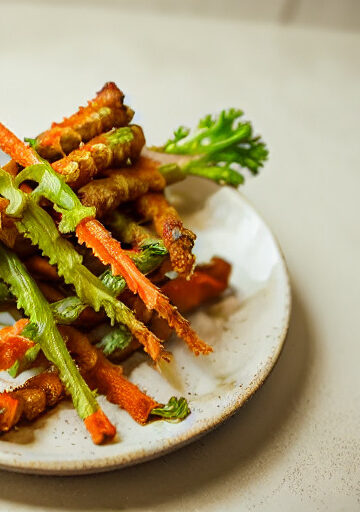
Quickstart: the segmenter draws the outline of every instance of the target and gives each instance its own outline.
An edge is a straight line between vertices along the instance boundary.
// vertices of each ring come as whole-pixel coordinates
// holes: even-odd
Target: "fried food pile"
[[[200,123],[194,136],[182,126],[164,146],[145,151],[145,138],[142,127],[131,123],[134,113],[124,102],[124,95],[114,83],[107,83],[89,104],[34,138],[26,138],[24,143],[0,122],[0,148],[12,158],[0,171],[0,298],[5,307],[21,316],[15,323],[0,330],[0,369],[15,377],[28,368],[36,368],[36,375],[21,385],[0,393],[0,432],[6,432],[22,420],[30,421],[69,396],[95,444],[113,439],[117,430],[99,406],[96,395],[101,394],[127,412],[141,425],[155,418],[182,420],[191,412],[185,398],[171,397],[165,405],[142,391],[124,376],[120,363],[138,349],[147,353],[156,368],[160,361],[169,362],[172,356],[164,345],[174,331],[196,356],[209,354],[213,348],[200,338],[183,315],[218,297],[227,289],[231,269],[229,263],[215,256],[209,263],[197,265],[193,251],[196,235],[184,225],[179,214],[166,198],[166,186],[194,174],[230,186],[237,186],[245,180],[239,168],[246,168],[255,175],[267,156],[266,147],[259,137],[253,137],[251,123],[241,121],[242,112],[234,109],[221,112],[218,117],[206,116]],[[160,153],[173,154],[172,163],[162,164]]]

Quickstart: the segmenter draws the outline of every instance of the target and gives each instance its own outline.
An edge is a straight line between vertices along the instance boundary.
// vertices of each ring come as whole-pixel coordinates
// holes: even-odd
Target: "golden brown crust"
[[[0,432],[6,432],[15,425],[22,419],[32,421],[48,408],[53,406],[63,398],[64,394],[63,386],[58,376],[55,372],[45,372],[29,379],[21,386],[12,391],[0,393],[0,428]]]
[[[78,194],[82,202],[86,206],[95,206],[98,218],[102,217],[115,209],[121,204],[126,202],[133,201],[149,191],[160,191],[164,189],[166,185],[165,179],[157,169],[157,164],[149,159],[140,158],[132,167],[120,169],[110,169],[105,172],[106,177],[102,179],[92,181],[79,189]]]
[[[192,252],[196,236],[192,231],[184,227],[179,215],[175,208],[169,204],[164,195],[152,193],[144,195],[137,200],[137,208],[139,212],[144,218],[153,220],[156,231],[163,239],[165,247],[168,249],[173,268],[180,275],[187,278],[191,276],[195,262],[195,257]]]
[[[133,111],[129,108],[123,105],[123,101],[124,95],[113,82],[108,82],[97,94],[95,98],[89,102],[86,107],[80,107],[76,113],[59,123],[53,123],[51,129],[44,132],[37,137],[37,151],[44,158],[50,160],[54,160],[62,157],[77,148],[81,142],[86,142],[103,132],[109,130],[113,127],[119,127],[127,125],[131,120],[133,116]]]
[[[77,189],[87,183],[94,177],[103,171],[111,167],[124,165],[129,160],[134,161],[139,155],[145,143],[145,139],[141,127],[137,125],[132,125],[129,127],[133,135],[132,139],[126,142],[123,141],[118,144],[113,144],[109,143],[109,134],[105,133],[96,137],[79,149],[74,150],[67,156],[53,163],[52,166],[54,170],[65,177],[65,180],[72,188]]]

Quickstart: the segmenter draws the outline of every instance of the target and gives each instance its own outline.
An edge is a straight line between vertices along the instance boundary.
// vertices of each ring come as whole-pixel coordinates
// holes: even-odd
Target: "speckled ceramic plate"
[[[193,413],[179,425],[158,421],[145,426],[139,426],[123,411],[101,399],[101,404],[119,433],[114,443],[103,446],[94,446],[69,402],[65,402],[29,425],[23,426],[0,437],[0,467],[30,473],[55,474],[77,474],[104,471],[144,461],[180,447],[218,425],[230,416],[259,388],[277,360],[287,331],[290,308],[290,294],[287,270],[279,248],[267,226],[245,199],[237,191],[227,188],[220,188],[203,180],[192,178],[171,188],[170,192],[185,221],[198,235],[196,250],[198,261],[208,261],[212,255],[222,256],[233,264],[230,290],[222,299],[195,313],[191,318],[193,325],[204,340],[214,346],[214,352],[210,356],[195,358],[181,341],[174,339],[168,344],[174,355],[174,362],[161,374],[154,370],[148,360],[140,353],[134,354],[126,364],[126,371],[130,379],[159,400],[165,402],[173,394],[187,396]],[[7,373],[2,373],[0,383],[4,388],[9,381]]]

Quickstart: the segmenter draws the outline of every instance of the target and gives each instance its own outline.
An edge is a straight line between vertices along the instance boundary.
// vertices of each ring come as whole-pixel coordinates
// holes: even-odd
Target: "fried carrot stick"
[[[0,148],[7,154],[11,156],[14,161],[24,167],[25,167],[39,163],[39,159],[29,146],[25,144],[14,134],[0,122]]]
[[[231,268],[230,264],[221,258],[213,257],[210,263],[197,265],[193,274],[189,280],[179,277],[168,281],[161,287],[161,291],[170,298],[171,302],[178,308],[181,313],[186,313],[200,306],[209,300],[219,297],[224,290],[228,287]],[[165,341],[170,337],[171,331],[167,323],[164,319],[159,317],[154,311],[150,321],[147,320],[147,324],[152,332],[161,339]],[[134,338],[129,345],[123,350],[116,353],[115,361],[121,361],[141,346]],[[123,301],[123,294],[121,298]]]
[[[179,215],[174,207],[170,205],[162,194],[151,193],[144,195],[138,199],[136,205],[139,212],[146,220],[153,220],[156,231],[163,239],[165,247],[168,249],[173,267],[181,276],[187,277],[191,276],[195,262],[195,257],[192,253],[192,250],[196,236],[192,231],[184,227]]]
[[[78,194],[82,203],[86,206],[94,206],[96,209],[97,217],[100,218],[111,212],[121,204],[126,202],[133,201],[149,191],[154,192],[162,191],[166,187],[166,182],[163,176],[158,170],[158,164],[149,158],[140,157],[135,164],[128,168],[114,170],[110,169],[105,172],[106,177],[88,183],[79,189]]]
[[[4,392],[0,394],[0,432],[5,432],[11,429],[19,420],[21,416],[23,409],[23,403],[18,398],[12,397],[10,393]]]
[[[204,343],[191,328],[189,323],[170,303],[157,287],[152,283],[139,271],[134,263],[122,248],[119,242],[112,238],[110,234],[99,221],[93,218],[83,218],[76,226],[76,234],[80,243],[85,243],[105,265],[110,265],[114,275],[122,274],[130,290],[139,294],[148,308],[157,310],[161,317],[166,319],[171,327],[175,329],[178,335],[185,340],[191,350],[197,355],[201,353],[206,354],[212,351],[211,347]],[[0,123],[0,147],[4,148],[17,161],[21,163],[26,161],[30,166],[34,159],[38,161],[38,157],[32,149],[23,144],[18,138],[2,125]],[[146,350],[155,360],[162,355],[160,341],[154,336],[147,336],[145,342],[147,343]],[[134,328],[132,332],[142,340],[143,331]],[[65,196],[67,189],[62,189]]]
[[[154,236],[151,231],[134,220],[129,216],[118,211],[119,210],[114,210],[106,219],[106,223],[110,225],[111,232],[113,232],[118,239],[127,244],[132,245],[136,250],[147,244],[150,240],[154,240]]]
[[[88,339],[84,334],[70,326],[61,326],[60,330],[66,341],[68,347],[78,364],[81,372],[85,380],[91,388],[97,389],[99,393],[106,395],[107,399],[124,409],[138,422],[144,424],[147,420],[153,408],[157,407],[160,404],[141,391],[137,386],[131,383],[123,376],[121,367],[115,365],[107,360],[100,351],[91,345]]]
[[[189,281],[182,277],[178,277],[165,283],[161,288],[162,292],[169,297],[170,301],[176,305],[183,314],[194,309],[206,301],[217,297],[227,288],[231,267],[228,263],[220,258],[213,258],[210,264],[197,266]]]
[[[85,219],[77,225],[76,232],[79,242],[84,243],[93,250],[94,254],[105,264],[110,264],[114,275],[122,275],[125,279],[128,286],[131,291],[138,294],[149,309],[154,309],[164,318],[168,321],[170,327],[174,328],[177,333],[188,345],[195,355],[203,354],[207,354],[212,351],[212,348],[200,339],[188,322],[160,291],[151,281],[138,270],[134,263],[121,247],[119,243],[111,237],[110,233],[103,227],[101,223],[94,219]]]
[[[12,326],[4,328],[0,330],[0,371],[7,370],[12,367],[17,360],[23,357],[28,349],[34,346],[34,342],[20,335],[24,327],[28,324],[28,319],[21,319]]]
[[[159,406],[159,403],[144,393],[134,384],[129,381],[124,377],[116,366],[111,363],[101,354],[99,354],[98,362],[90,375],[85,377],[89,384],[93,383],[94,387],[110,401],[128,412],[136,422],[142,424],[146,423],[151,413],[152,409]]]
[[[39,135],[36,139],[36,150],[42,157],[50,160],[54,160],[62,157],[77,148],[81,142],[86,142],[103,132],[109,130],[114,127],[119,127],[127,125],[131,120],[133,116],[133,112],[130,108],[123,105],[123,101],[124,95],[113,82],[108,82],[104,86],[97,94],[93,100],[89,101],[87,107],[80,107],[77,112],[59,123],[53,123],[50,129]]]
[[[52,166],[55,171],[64,176],[65,180],[71,187],[76,189],[88,183],[94,176],[111,167],[124,165],[129,159],[132,161],[138,157],[145,143],[145,139],[141,127],[137,125],[129,125],[131,126],[116,129],[98,136],[91,140],[81,148],[73,151],[67,156],[53,163]]]
[[[12,391],[6,391],[0,394],[0,432],[5,432],[17,424],[20,419],[25,418],[30,421],[34,419],[44,412],[46,408],[51,407],[60,401],[64,394],[63,386],[59,378],[55,372],[44,372],[29,379],[21,386]]]

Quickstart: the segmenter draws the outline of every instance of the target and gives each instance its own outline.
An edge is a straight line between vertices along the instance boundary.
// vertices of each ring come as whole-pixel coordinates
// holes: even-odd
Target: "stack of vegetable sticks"
[[[23,419],[32,420],[67,396],[71,397],[75,408],[95,443],[100,444],[115,437],[116,429],[97,403],[96,392],[105,395],[109,401],[124,409],[141,425],[155,418],[181,421],[190,413],[189,406],[184,398],[171,397],[168,404],[162,404],[144,393],[124,377],[119,362],[141,346],[154,362],[172,359],[163,344],[174,330],[196,356],[209,354],[213,349],[201,339],[182,315],[224,292],[229,284],[230,265],[220,258],[214,258],[209,264],[197,266],[192,250],[197,236],[184,225],[176,209],[169,204],[164,194],[168,185],[191,175],[196,175],[235,187],[244,181],[241,167],[256,175],[268,155],[266,147],[259,137],[253,136],[251,123],[241,121],[242,112],[234,109],[224,111],[217,117],[208,116],[201,121],[195,134],[181,126],[165,145],[142,154],[146,140],[141,126],[130,124],[134,111],[123,103],[124,95],[114,83],[107,83],[88,105],[36,137],[22,141],[0,122],[0,148],[13,159],[0,170],[0,298],[5,306],[15,304],[24,317],[12,326],[0,329],[0,369],[15,377],[27,368],[36,368],[39,373],[21,386],[0,393],[0,431],[7,431]],[[163,165],[159,158],[160,153],[174,154],[173,162]]]

